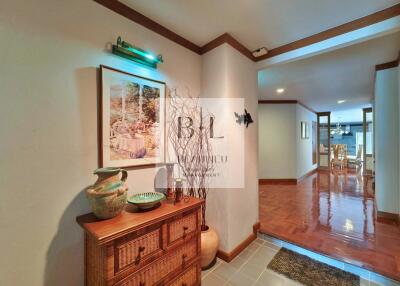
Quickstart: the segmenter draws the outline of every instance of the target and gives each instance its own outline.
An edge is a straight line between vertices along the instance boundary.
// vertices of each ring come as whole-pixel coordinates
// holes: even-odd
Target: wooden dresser
[[[92,286],[114,285],[119,286],[148,286],[152,285],[181,286],[201,285],[200,246],[201,205],[205,202],[191,197],[189,202],[181,202],[177,204],[163,202],[159,208],[145,212],[140,212],[133,206],[127,205],[124,211],[117,217],[107,220],[97,220],[92,213],[77,217],[77,222],[85,229],[85,285]]]

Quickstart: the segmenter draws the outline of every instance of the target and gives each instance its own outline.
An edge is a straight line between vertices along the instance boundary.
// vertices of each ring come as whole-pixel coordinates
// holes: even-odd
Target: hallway
[[[264,233],[345,262],[362,267],[399,281],[400,277],[400,229],[398,225],[393,225],[376,221],[375,199],[364,190],[363,178],[355,173],[341,172],[330,173],[326,171],[319,171],[295,185],[262,184],[259,189],[260,195],[260,231]]]

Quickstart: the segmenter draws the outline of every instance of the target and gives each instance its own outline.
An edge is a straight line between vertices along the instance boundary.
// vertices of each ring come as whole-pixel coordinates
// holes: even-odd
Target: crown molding
[[[400,51],[398,57],[396,60],[390,62],[379,64],[375,66],[375,71],[376,71],[398,67],[400,64]]]
[[[297,104],[298,102],[298,100],[258,100],[258,104]]]
[[[396,4],[396,5],[352,21],[335,27],[313,35],[290,43],[273,49],[269,50],[268,54],[258,57],[257,57],[256,61],[260,61],[269,58],[285,53],[317,43],[340,35],[369,26],[371,25],[400,15],[400,4]]]
[[[251,51],[247,49],[247,48],[228,33],[225,33],[208,43],[201,47],[201,54],[204,54],[221,45],[225,43],[229,44],[230,45],[252,61],[255,61],[256,59],[253,55]]]
[[[258,100],[258,104],[298,104],[311,112],[317,114],[317,112],[303,103],[297,100]]]
[[[397,60],[389,62],[386,63],[380,64],[379,64],[375,66],[375,70],[378,71],[386,69],[395,68],[393,67],[398,67],[399,65],[399,61]]]
[[[116,0],[92,0],[94,1],[146,28],[200,55],[202,55],[225,43],[230,45],[252,61],[257,62],[313,44],[356,30],[380,22],[400,15],[400,3],[383,10],[344,24],[293,42],[270,50],[268,54],[258,57],[254,57],[251,51],[229,34],[225,33],[213,40],[203,46],[199,46],[172,31],[128,6]]]
[[[192,42],[186,39],[165,27],[130,7],[116,0],[93,0],[93,1],[138,24],[170,40],[200,55],[202,55],[223,44],[226,43],[230,45],[252,61],[255,61],[255,57],[253,56],[252,52],[228,33],[225,33],[206,44],[202,46],[199,46]]]
[[[201,48],[197,45],[172,31],[142,14],[128,6],[116,0],[92,0],[98,3],[120,15],[164,37],[192,51],[200,55]]]
[[[299,101],[298,104],[300,105],[311,112],[315,113],[316,114],[318,113],[313,109],[303,103]]]

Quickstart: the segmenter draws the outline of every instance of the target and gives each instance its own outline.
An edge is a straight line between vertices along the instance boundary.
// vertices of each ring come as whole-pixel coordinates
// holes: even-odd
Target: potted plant
[[[212,266],[215,262],[219,241],[218,235],[215,230],[206,224],[206,212],[207,194],[209,190],[209,174],[214,171],[215,165],[215,161],[207,159],[213,157],[212,146],[210,139],[210,126],[204,123],[206,118],[210,118],[211,114],[203,111],[199,104],[199,99],[191,97],[189,94],[183,97],[179,96],[176,89],[171,89],[168,108],[168,138],[173,150],[174,157],[177,162],[181,175],[185,180],[187,192],[189,196],[197,197],[206,200],[202,208],[201,232],[201,263],[202,269],[206,269]],[[183,124],[189,123],[192,128],[182,128]],[[188,122],[181,122],[184,120]]]

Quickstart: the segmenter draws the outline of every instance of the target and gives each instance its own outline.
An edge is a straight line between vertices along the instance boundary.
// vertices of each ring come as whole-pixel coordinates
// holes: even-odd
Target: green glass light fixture
[[[117,39],[117,44],[112,46],[112,53],[118,56],[149,66],[157,69],[157,64],[162,63],[163,61],[162,55],[155,55],[139,48],[129,43],[122,40],[120,36]]]

